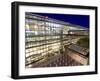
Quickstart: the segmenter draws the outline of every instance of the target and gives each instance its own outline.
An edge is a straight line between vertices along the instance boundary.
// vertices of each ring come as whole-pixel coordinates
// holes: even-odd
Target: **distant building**
[[[89,30],[69,30],[68,33],[70,35],[89,35]]]

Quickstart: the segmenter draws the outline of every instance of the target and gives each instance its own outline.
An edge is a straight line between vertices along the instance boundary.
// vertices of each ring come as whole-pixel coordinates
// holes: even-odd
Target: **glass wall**
[[[65,38],[66,36],[64,35],[62,30],[63,26],[62,24],[56,23],[52,20],[49,20],[49,18],[39,16],[35,15],[27,15],[26,13],[25,18],[25,47],[26,59],[25,64],[26,62],[26,67],[31,67],[30,65],[35,63],[41,60],[45,60],[45,56],[49,55],[52,56],[56,55],[57,53],[59,54],[60,49],[64,49],[62,47],[63,44],[65,44],[67,39]]]

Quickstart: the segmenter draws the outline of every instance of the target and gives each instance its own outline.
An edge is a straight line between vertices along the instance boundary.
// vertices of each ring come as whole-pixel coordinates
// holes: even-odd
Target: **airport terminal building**
[[[31,13],[32,12],[26,12],[25,15],[25,66],[26,68],[43,67],[50,67],[67,66],[73,66],[84,65],[88,65],[89,63],[89,49],[83,48],[77,45],[76,42],[81,38],[85,36],[89,36],[89,30],[87,28],[80,26],[76,25],[66,22],[51,18],[47,17],[48,16],[43,16]]]

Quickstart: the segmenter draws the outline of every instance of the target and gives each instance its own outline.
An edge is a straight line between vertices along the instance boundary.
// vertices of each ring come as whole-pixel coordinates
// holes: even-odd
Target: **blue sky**
[[[44,16],[47,16],[51,18],[52,18],[63,21],[67,22],[78,25],[83,26],[87,28],[89,28],[89,15],[79,15],[65,14],[56,14],[42,13],[33,13],[36,14]]]

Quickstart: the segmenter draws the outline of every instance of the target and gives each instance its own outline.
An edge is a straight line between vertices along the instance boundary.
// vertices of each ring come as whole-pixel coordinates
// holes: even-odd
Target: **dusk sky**
[[[67,22],[78,25],[83,26],[87,28],[89,28],[89,15],[78,15],[64,14],[56,14],[42,13],[33,13],[35,14],[44,16],[48,16],[48,17],[52,18],[63,21]]]

